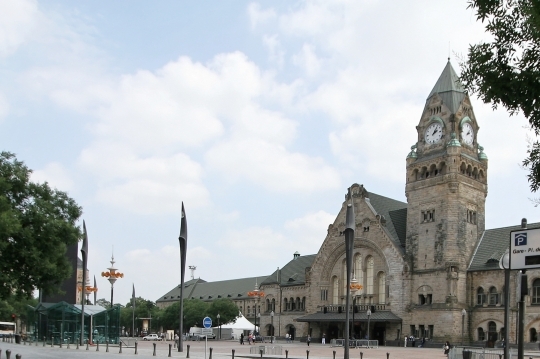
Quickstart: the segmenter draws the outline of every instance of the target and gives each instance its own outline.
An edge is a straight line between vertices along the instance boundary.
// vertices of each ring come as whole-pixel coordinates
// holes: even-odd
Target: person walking
[[[240,338],[240,345],[245,345],[244,342],[244,333],[241,333]]]
[[[408,336],[405,335],[404,340],[404,347],[407,347]]]
[[[322,344],[325,345],[325,335],[323,332],[322,337]]]
[[[449,355],[450,345],[449,341],[446,341],[444,345],[444,354],[448,356]]]
[[[307,337],[307,346],[309,346],[311,341],[311,338],[309,334]]]

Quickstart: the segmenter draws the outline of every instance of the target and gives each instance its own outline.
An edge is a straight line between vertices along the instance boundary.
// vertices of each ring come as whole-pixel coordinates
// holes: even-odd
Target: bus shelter
[[[118,343],[120,331],[119,327],[120,317],[120,307],[118,306],[108,309],[94,305],[85,305],[84,310],[84,322],[82,326],[81,305],[73,305],[63,301],[58,303],[40,303],[34,310],[35,335],[37,340],[44,340],[48,343],[60,344],[75,343],[79,340],[81,333],[81,327],[83,328],[83,342],[101,342]]]

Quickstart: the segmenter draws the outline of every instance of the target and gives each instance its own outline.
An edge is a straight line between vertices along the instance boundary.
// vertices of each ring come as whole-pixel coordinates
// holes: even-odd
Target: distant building
[[[512,274],[509,288],[504,288],[504,271],[499,268],[499,261],[508,248],[510,231],[517,230],[519,226],[485,230],[485,200],[488,193],[488,158],[477,141],[479,126],[472,105],[449,61],[428,96],[418,122],[410,131],[417,131],[417,140],[406,157],[405,203],[370,192],[363,185],[353,184],[350,188],[356,223],[352,275],[362,287],[353,294],[354,306],[345,309],[346,278],[344,229],[347,200],[344,201],[317,254],[304,256],[298,254],[280,270],[262,278],[247,278],[218,282],[191,281],[186,284],[187,298],[198,298],[209,301],[221,297],[228,297],[235,301],[246,317],[253,319],[253,305],[261,309],[261,334],[283,336],[288,332],[295,338],[321,338],[324,333],[327,339],[345,338],[345,312],[349,309],[354,319],[350,335],[356,338],[366,338],[369,329],[370,340],[378,340],[380,344],[396,344],[406,335],[440,342],[460,343],[463,336],[465,343],[493,346],[503,338],[505,330],[509,330],[510,343],[516,343],[518,278],[515,270]],[[540,328],[540,270],[529,270],[524,338],[526,342],[537,342]],[[504,328],[504,293],[510,291],[511,320],[508,328]],[[256,279],[266,296],[258,303],[246,294],[254,288]],[[173,290],[157,301],[161,307],[178,294]],[[380,138],[381,145],[392,146],[385,138]],[[529,224],[529,228],[540,228],[540,223]],[[396,149],[397,154],[406,155],[404,150]],[[386,171],[395,171],[389,166]]]

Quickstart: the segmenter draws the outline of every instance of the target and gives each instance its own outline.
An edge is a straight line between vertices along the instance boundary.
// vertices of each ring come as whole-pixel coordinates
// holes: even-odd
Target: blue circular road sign
[[[203,320],[203,326],[206,328],[211,328],[212,326],[212,319],[209,317],[205,317]]]

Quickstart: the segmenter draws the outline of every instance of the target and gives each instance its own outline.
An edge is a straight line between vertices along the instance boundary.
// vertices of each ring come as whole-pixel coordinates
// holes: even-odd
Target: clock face
[[[437,122],[433,123],[427,127],[425,134],[425,139],[426,143],[430,144],[434,144],[440,141],[443,135],[443,125]]]
[[[474,140],[474,131],[470,123],[466,123],[462,125],[461,138],[463,142],[469,145],[472,145]]]

